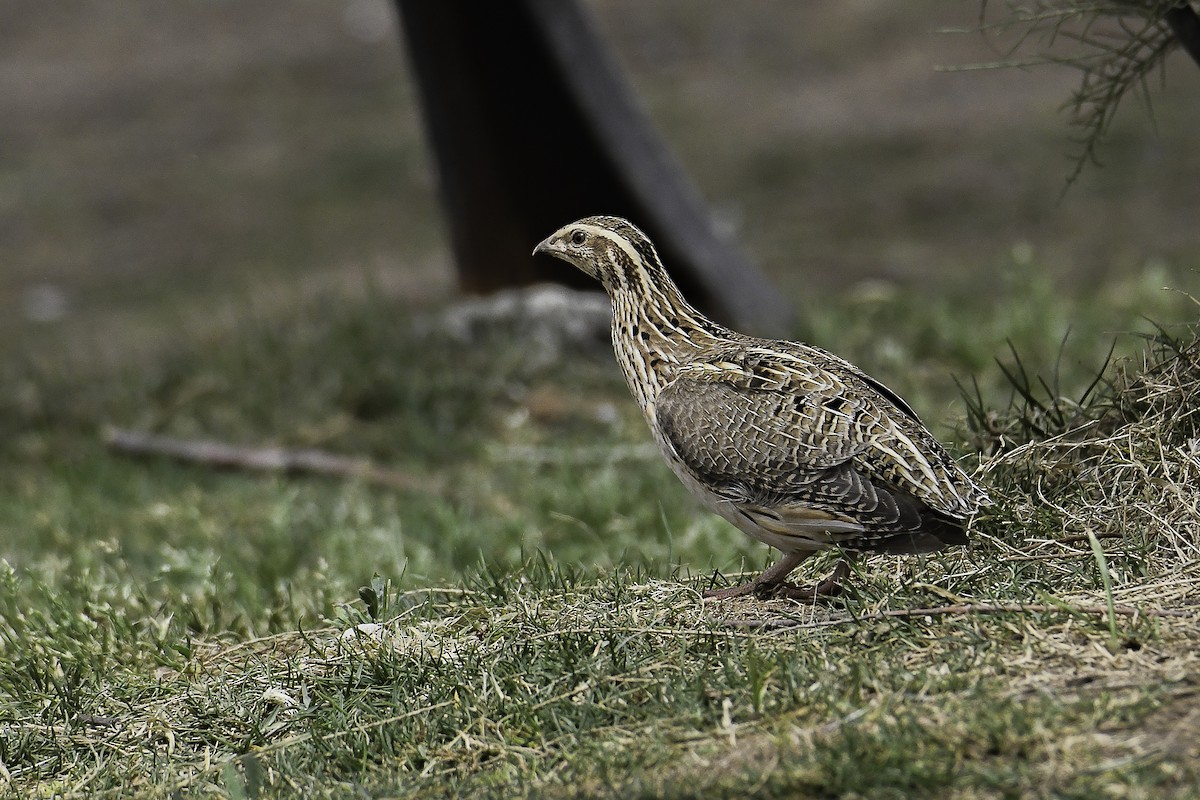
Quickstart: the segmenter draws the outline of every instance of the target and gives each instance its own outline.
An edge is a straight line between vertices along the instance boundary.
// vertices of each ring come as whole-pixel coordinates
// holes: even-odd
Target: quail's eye
[[[571,243],[578,246],[583,244],[586,240],[586,233],[582,230],[577,229],[571,233]]]

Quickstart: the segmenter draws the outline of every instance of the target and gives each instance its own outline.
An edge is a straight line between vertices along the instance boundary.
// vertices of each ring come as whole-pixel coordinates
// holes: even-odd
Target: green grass
[[[980,521],[972,548],[918,558],[869,558],[859,565],[852,597],[816,608],[750,600],[704,605],[698,592],[720,574],[762,568],[770,554],[693,504],[653,451],[603,342],[571,346],[558,362],[537,364],[515,331],[499,325],[473,346],[433,332],[379,300],[316,301],[290,314],[248,314],[229,328],[188,335],[150,358],[105,370],[81,357],[6,365],[0,406],[0,542],[0,790],[14,797],[440,797],[456,793],[500,797],[862,796],[867,797],[1190,796],[1196,784],[1195,638],[1196,516],[1184,503],[1167,516],[1151,501],[1104,506],[1098,486],[1124,498],[1187,486],[1189,422],[1163,422],[1191,384],[1184,368],[1114,373],[1095,412],[1108,437],[1068,451],[1020,426],[1048,396],[1036,383],[1016,392],[992,357],[1015,369],[1006,342],[1061,395],[1077,397],[1095,377],[1117,329],[1154,330],[1138,312],[1166,321],[1195,317],[1187,297],[1152,289],[1162,278],[1147,275],[1068,299],[1016,257],[1001,294],[983,299],[950,288],[940,301],[894,289],[807,314],[805,335],[859,362],[902,392],[963,451],[980,445],[1000,507]],[[119,456],[103,447],[104,425],[254,445],[272,443],[365,456],[421,480],[409,491],[315,476],[257,475]],[[950,375],[976,376],[991,428],[969,427]],[[1162,444],[1162,472],[1142,482],[1106,443],[1122,451]],[[1051,499],[1039,496],[1057,474],[1073,476]],[[1138,353],[1144,341],[1123,336],[1117,354]],[[947,604],[968,606],[958,613],[908,613]],[[1098,560],[1086,534],[1105,546]]]

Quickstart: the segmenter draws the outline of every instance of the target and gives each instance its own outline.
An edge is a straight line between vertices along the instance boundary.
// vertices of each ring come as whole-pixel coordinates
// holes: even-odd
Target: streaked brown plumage
[[[711,598],[743,595],[808,597],[837,591],[837,580],[846,574],[845,559],[832,577],[817,587],[803,590],[784,581],[793,568],[814,552],[835,547],[847,552],[921,553],[967,542],[963,525],[988,500],[985,492],[967,476],[897,395],[844,360],[818,348],[800,343],[743,336],[707,319],[688,303],[665,271],[649,238],[625,219],[601,216],[583,219],[559,229],[535,249],[567,261],[601,282],[613,303],[612,339],[620,368],[671,468],[705,506],[750,536],[782,551],[785,557],[748,584],[707,593]]]

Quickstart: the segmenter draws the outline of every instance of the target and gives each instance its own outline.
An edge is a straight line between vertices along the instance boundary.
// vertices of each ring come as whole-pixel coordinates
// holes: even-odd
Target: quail
[[[612,342],[619,367],[669,466],[704,506],[751,537],[781,551],[783,557],[748,583],[705,592],[706,597],[718,599],[748,595],[809,600],[838,593],[850,559],[862,551],[895,554],[927,553],[966,543],[965,524],[989,501],[986,492],[967,475],[898,395],[837,355],[803,343],[745,336],[710,320],[687,302],[664,268],[650,239],[628,220],[610,216],[594,216],[566,225],[538,244],[534,252],[561,258],[600,282],[612,302]],[[836,548],[844,554],[830,577],[810,588],[786,581],[795,567],[816,552]]]

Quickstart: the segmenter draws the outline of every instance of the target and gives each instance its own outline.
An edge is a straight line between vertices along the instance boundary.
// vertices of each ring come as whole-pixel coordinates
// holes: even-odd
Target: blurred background
[[[126,361],[166,340],[228,324],[250,304],[260,316],[318,297],[374,291],[409,307],[447,301],[456,288],[429,154],[393,6],[385,0],[274,2],[112,0],[106,3],[7,0],[0,10],[0,348],[29,354],[80,351],[87,362]],[[945,70],[1002,58],[1004,43],[975,33],[944,32],[978,25],[978,2],[846,0],[764,1],[748,6],[705,0],[587,0],[596,20],[660,131],[727,231],[748,250],[800,313],[836,299],[904,290],[991,292],[1024,264],[1064,294],[1139,279],[1188,289],[1196,284],[1200,105],[1200,71],[1180,52],[1169,59],[1165,86],[1150,85],[1155,121],[1127,100],[1101,150],[1104,167],[1089,167],[1064,194],[1075,151],[1064,105],[1079,79],[1071,68]]]

